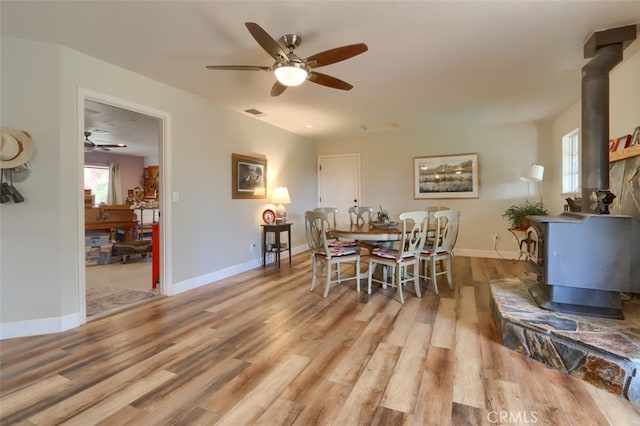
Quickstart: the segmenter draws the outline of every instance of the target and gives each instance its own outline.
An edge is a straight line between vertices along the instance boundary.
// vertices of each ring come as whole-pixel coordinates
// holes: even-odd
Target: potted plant
[[[541,201],[535,202],[531,202],[525,199],[525,202],[517,205],[513,205],[506,209],[502,216],[506,218],[510,224],[512,229],[526,229],[529,225],[526,216],[531,215],[548,215],[548,211],[545,205]]]
[[[390,221],[389,213],[380,206],[379,205],[380,209],[376,214],[378,224],[379,223],[389,223]]]

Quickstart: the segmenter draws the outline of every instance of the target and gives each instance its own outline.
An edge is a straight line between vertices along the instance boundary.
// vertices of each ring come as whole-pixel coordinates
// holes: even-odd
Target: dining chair
[[[439,211],[450,210],[450,208],[445,206],[430,206],[425,209],[428,213],[428,223],[427,240],[433,239],[435,235],[435,224],[436,222],[434,216],[435,212]]]
[[[434,213],[435,225],[435,235],[433,239],[428,241],[421,251],[419,257],[421,262],[424,264],[423,273],[420,277],[426,280],[432,280],[434,285],[435,293],[438,294],[437,276],[446,274],[449,287],[453,289],[451,261],[458,234],[460,211],[456,210],[443,210]],[[437,264],[440,264],[440,272],[437,271]]]
[[[315,212],[327,213],[329,222],[329,227],[335,229],[337,226],[337,216],[339,213],[339,209],[332,207],[320,207],[313,210]],[[340,246],[345,247],[357,246],[359,244],[355,241],[351,240],[341,240],[338,238],[332,238],[329,232],[327,238],[329,247],[336,247]]]
[[[374,212],[374,207],[356,206],[348,208],[348,212],[350,217],[350,223],[353,225],[363,225],[367,223],[371,222],[372,216]]]
[[[336,218],[339,213],[339,209],[338,208],[330,207],[319,207],[312,210],[316,212],[327,213],[330,227],[335,228],[337,225]]]
[[[312,211],[307,211],[305,214],[305,228],[307,240],[311,252],[312,270],[312,281],[310,291],[314,291],[317,278],[324,276],[325,280],[325,285],[323,297],[327,298],[332,281],[339,284],[343,281],[340,269],[343,263],[353,262],[355,267],[355,275],[345,278],[344,280],[356,279],[357,291],[360,292],[360,249],[357,245],[345,247],[346,246],[329,246],[327,237],[327,233],[330,228],[329,213]],[[332,276],[334,272],[334,266],[335,264],[336,279],[332,280]]]
[[[397,248],[376,248],[372,251],[369,259],[368,280],[368,294],[371,294],[372,282],[380,282],[384,287],[388,284],[386,278],[379,280],[373,278],[373,273],[377,264],[391,269],[391,286],[395,286],[398,290],[401,303],[404,303],[403,288],[404,284],[413,280],[417,297],[422,297],[419,282],[419,255],[425,241],[427,227],[427,211],[413,211],[400,214],[399,218],[402,224],[402,234],[400,242]],[[408,269],[411,265],[413,269],[410,275]]]

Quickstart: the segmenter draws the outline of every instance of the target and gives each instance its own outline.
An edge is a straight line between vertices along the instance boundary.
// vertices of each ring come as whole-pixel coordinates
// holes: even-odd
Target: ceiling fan
[[[348,45],[321,52],[303,59],[294,54],[294,49],[300,45],[302,38],[295,34],[285,34],[280,39],[280,44],[273,39],[268,33],[257,24],[248,21],[245,25],[253,37],[268,54],[275,59],[275,63],[271,66],[233,65],[210,65],[205,68],[216,70],[263,71],[273,71],[277,80],[271,90],[271,96],[277,96],[284,92],[287,87],[300,85],[306,80],[328,87],[343,90],[349,90],[354,87],[350,84],[337,78],[311,70],[312,69],[328,65],[342,61],[363,53],[368,50],[367,44],[361,43]],[[288,54],[284,48],[289,49]]]
[[[88,139],[92,133],[89,131],[84,131],[85,140],[84,141],[84,148],[85,152],[92,152],[98,149],[105,151],[110,151],[110,148],[124,148],[128,146],[125,144],[97,144]]]

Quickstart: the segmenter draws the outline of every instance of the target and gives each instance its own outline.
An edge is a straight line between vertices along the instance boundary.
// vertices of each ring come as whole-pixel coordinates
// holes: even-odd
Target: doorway
[[[318,207],[334,207],[339,209],[337,220],[342,223],[349,223],[349,218],[348,209],[353,206],[360,205],[361,181],[361,154],[353,154],[333,155],[319,156],[318,163],[318,186],[319,202]]]
[[[90,241],[91,248],[82,246],[84,252],[80,285],[81,317],[89,320],[148,301],[166,294],[162,274],[164,254],[154,257],[151,247],[157,244],[157,248],[164,247],[165,234],[158,232],[166,216],[162,198],[163,184],[160,178],[160,171],[164,169],[162,153],[167,116],[147,108],[93,94],[85,94],[81,99],[81,138],[84,142],[82,167],[84,175],[85,166],[108,168],[116,164],[120,174],[114,175],[111,169],[109,177],[120,176],[112,181],[120,190],[110,195],[106,205],[98,206],[94,204],[91,186],[86,187],[84,176],[81,182],[85,203],[93,205],[91,211],[84,205],[84,241]],[[105,226],[96,232],[108,235],[106,244],[93,245],[94,236],[86,233]],[[100,215],[99,223],[91,225],[95,214]],[[152,239],[160,240],[153,244]],[[94,256],[97,251],[97,262]]]

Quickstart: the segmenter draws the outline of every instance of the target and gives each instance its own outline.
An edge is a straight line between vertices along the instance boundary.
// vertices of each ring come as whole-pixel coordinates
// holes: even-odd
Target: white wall
[[[302,219],[304,211],[316,205],[316,152],[314,143],[235,112],[224,109],[203,99],[63,47],[5,37],[1,41],[1,101],[2,125],[26,130],[32,135],[35,151],[31,161],[33,171],[29,179],[17,187],[28,201],[21,204],[8,203],[0,206],[0,337],[60,331],[79,324],[79,284],[81,273],[79,258],[81,236],[78,229],[81,194],[82,137],[78,133],[78,93],[81,88],[129,103],[145,106],[169,114],[171,123],[171,150],[167,156],[171,177],[163,184],[180,193],[180,202],[170,203],[171,275],[167,277],[171,293],[183,291],[259,265],[258,254],[249,252],[249,242],[260,242],[261,211],[267,206],[266,200],[231,200],[231,156],[232,152],[267,156],[268,187],[288,185],[293,203],[286,208],[294,224],[292,247],[303,248],[306,244]]]
[[[484,257],[496,257],[500,256],[493,250],[492,235],[499,234],[502,240],[498,248],[502,255],[513,257],[516,247],[508,230],[508,223],[500,216],[509,205],[525,200],[528,193],[527,184],[519,179],[522,168],[532,162],[537,162],[540,139],[538,126],[532,123],[517,124],[483,128],[466,128],[462,122],[458,128],[436,129],[424,129],[420,132],[410,133],[399,130],[375,133],[355,133],[351,137],[323,140],[318,145],[318,152],[322,155],[357,152],[362,154],[362,190],[361,205],[370,205],[377,208],[380,204],[396,218],[402,211],[423,209],[428,206],[444,205],[461,211],[460,231],[455,253]],[[480,185],[478,199],[413,200],[413,157],[477,153],[479,157]]]

